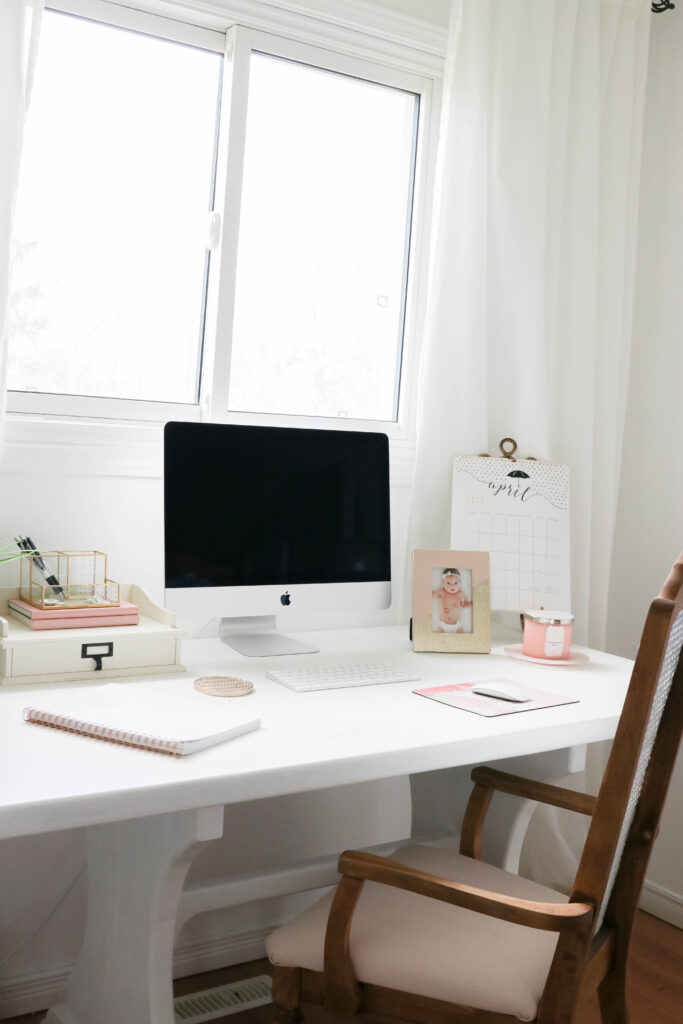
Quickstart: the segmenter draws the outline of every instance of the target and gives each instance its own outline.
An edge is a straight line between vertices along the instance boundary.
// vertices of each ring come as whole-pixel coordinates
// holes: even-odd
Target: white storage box
[[[185,671],[180,662],[181,631],[175,627],[175,614],[156,605],[140,587],[130,584],[121,586],[121,599],[137,605],[139,609],[139,623],[134,625],[35,630],[8,611],[7,602],[20,596],[18,588],[0,589],[0,685],[10,685],[94,679],[131,675],[139,676],[150,673]]]

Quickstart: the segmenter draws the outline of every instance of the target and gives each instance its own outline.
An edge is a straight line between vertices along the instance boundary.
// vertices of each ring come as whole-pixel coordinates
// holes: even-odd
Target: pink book
[[[96,618],[57,617],[51,620],[39,619],[31,619],[20,616],[21,620],[32,629],[37,630],[91,628],[97,628],[108,626],[137,625],[139,620],[137,612],[129,615],[103,616]]]
[[[11,599],[8,603],[9,609],[15,617],[33,629],[83,628],[122,625],[137,625],[139,620],[138,606],[128,602],[123,602],[118,606],[96,606],[84,608],[71,608],[57,607],[49,609],[40,609],[20,599]]]
[[[104,605],[96,605],[85,607],[64,607],[59,605],[49,608],[38,608],[23,600],[14,598],[9,600],[8,604],[10,608],[25,617],[29,617],[35,620],[39,619],[72,618],[98,618],[116,616],[129,616],[134,613],[138,614],[138,606],[131,603],[123,601],[118,606]]]

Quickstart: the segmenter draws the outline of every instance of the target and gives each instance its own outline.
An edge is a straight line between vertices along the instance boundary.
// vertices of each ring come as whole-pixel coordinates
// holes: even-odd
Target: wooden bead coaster
[[[252,683],[248,681],[234,677],[222,676],[208,676],[195,679],[194,684],[195,689],[202,693],[214,696],[227,697],[237,697],[250,694],[254,688]]]

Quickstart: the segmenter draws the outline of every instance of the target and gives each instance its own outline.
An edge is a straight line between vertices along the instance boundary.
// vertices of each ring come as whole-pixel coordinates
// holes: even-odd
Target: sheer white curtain
[[[430,298],[423,358],[411,538],[414,547],[449,547],[451,459],[457,453],[497,453],[498,440],[509,435],[518,440],[520,454],[569,463],[571,484],[573,607],[577,639],[600,647],[604,638],[609,569],[620,460],[631,329],[642,118],[650,13],[650,0],[453,0],[445,85]]]
[[[3,0],[0,4],[0,440],[1,444],[5,405],[6,346],[7,312],[10,268],[10,245],[13,210],[15,201],[24,122],[28,106],[44,0]]]

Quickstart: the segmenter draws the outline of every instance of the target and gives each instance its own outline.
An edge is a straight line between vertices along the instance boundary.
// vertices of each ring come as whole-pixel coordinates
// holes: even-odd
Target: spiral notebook
[[[226,700],[219,708],[214,701],[203,707],[189,700],[156,692],[133,690],[123,684],[109,683],[92,689],[41,696],[39,704],[25,707],[22,713],[24,721],[111,742],[177,756],[194,753],[260,727],[260,719],[247,709]]]

